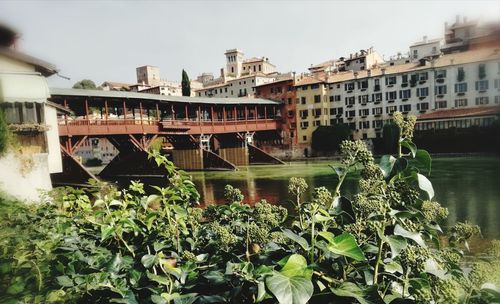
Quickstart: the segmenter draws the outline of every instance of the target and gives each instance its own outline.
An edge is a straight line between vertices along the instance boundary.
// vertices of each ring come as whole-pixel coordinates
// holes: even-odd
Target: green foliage
[[[433,200],[432,185],[425,175],[430,169],[430,157],[411,142],[411,118],[398,122],[402,129],[396,155],[386,156],[378,165],[362,141],[344,141],[341,145],[342,159],[340,165],[333,168],[339,182],[333,194],[324,188],[315,188],[310,199],[303,197],[309,185],[302,178],[291,178],[289,188],[295,210],[289,215],[285,208],[261,201],[252,206],[242,203],[241,191],[230,186],[225,187],[226,204],[197,208],[199,196],[192,182],[158,151],[153,149],[150,156],[169,171],[168,187],[153,187],[157,194],[147,194],[142,183],[132,182],[128,189],[120,191],[106,184],[96,183],[92,189],[59,188],[55,190],[39,206],[27,206],[7,200],[0,201],[0,228],[0,302],[47,303],[252,303],[256,302],[269,303],[484,303],[498,301],[500,243],[494,241],[491,248],[472,265],[463,262],[468,238],[480,232],[477,226],[459,222],[446,236],[439,224],[447,215],[447,210]],[[342,195],[341,186],[347,174],[352,171],[360,171],[359,192],[349,198]]]
[[[334,152],[339,150],[341,142],[349,138],[352,132],[352,131],[347,124],[337,124],[330,126],[319,126],[312,134],[312,147],[315,151],[328,152]]]
[[[7,150],[10,144],[12,137],[12,136],[6,121],[4,112],[2,108],[0,108],[0,156],[2,156]]]
[[[88,79],[84,79],[75,83],[73,86],[74,89],[89,89],[93,90],[97,89],[96,85],[93,81]]]
[[[190,96],[191,94],[190,80],[188,75],[186,71],[183,68],[182,73],[182,79],[181,83],[182,91],[182,96]]]
[[[382,132],[382,139],[384,151],[382,152],[393,154],[391,153],[396,153],[396,150],[398,146],[399,134],[399,130],[398,126],[394,123],[393,122],[389,122],[385,124],[384,124]]]

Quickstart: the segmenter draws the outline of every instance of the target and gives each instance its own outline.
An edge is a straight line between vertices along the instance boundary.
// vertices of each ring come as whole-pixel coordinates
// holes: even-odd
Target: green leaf
[[[311,279],[299,276],[289,277],[278,272],[274,271],[272,275],[266,278],[266,285],[270,292],[275,296],[279,303],[284,304],[304,304],[308,302],[312,296],[314,289]]]
[[[422,237],[421,233],[417,232],[411,232],[405,229],[401,226],[397,224],[394,229],[394,235],[398,235],[404,237],[408,239],[411,239],[421,246],[426,248],[426,245]]]
[[[419,149],[416,152],[415,159],[419,165],[424,167],[427,171],[429,176],[431,173],[431,164],[432,162],[430,154],[425,150]]]
[[[379,166],[383,172],[384,178],[388,178],[390,175],[392,171],[394,165],[397,159],[390,155],[383,155],[381,159],[379,165]]]
[[[72,287],[74,286],[73,282],[68,276],[64,275],[65,276],[60,276],[56,277],[56,279],[59,285],[63,287]]]
[[[146,254],[141,259],[141,261],[145,268],[149,268],[156,264],[158,261],[159,260],[157,256],[156,255],[152,255]]]
[[[318,234],[326,239],[329,243],[327,246],[328,250],[336,254],[345,256],[350,257],[358,261],[365,261],[366,259],[363,252],[359,247],[356,242],[354,236],[348,233],[344,233],[340,235],[335,237],[332,233],[323,231]]]
[[[405,238],[401,236],[400,236],[395,235],[385,236],[384,241],[385,241],[389,244],[391,251],[391,258],[393,259],[399,255],[401,251],[407,247],[407,242]]]
[[[168,277],[164,276],[155,275],[155,274],[148,271],[147,273],[147,277],[151,280],[156,282],[162,285],[170,286],[168,285],[172,283],[171,282]]]
[[[401,265],[397,262],[395,261],[391,261],[389,262],[384,264],[384,270],[387,272],[391,273],[395,273],[397,272],[403,274],[403,269]]]
[[[366,294],[365,291],[355,284],[351,282],[344,282],[339,286],[335,288],[331,288],[331,291],[336,295],[340,297],[347,297],[354,298],[361,304],[371,304],[374,303],[364,298]]]
[[[280,272],[281,273],[286,276],[290,277],[297,276],[311,277],[311,273],[310,269],[307,268],[307,262],[305,258],[301,255],[297,254],[292,254],[288,259],[283,267]]]
[[[424,271],[428,273],[432,274],[441,279],[447,279],[448,276],[446,274],[447,271],[440,266],[433,258],[430,258],[425,261],[424,266]]]
[[[419,186],[419,188],[428,193],[429,199],[432,199],[434,196],[434,190],[431,182],[425,176],[421,174],[417,174],[417,178]]]
[[[417,148],[415,144],[409,140],[407,139],[403,139],[400,143],[402,147],[404,147],[410,150],[412,157],[415,158],[417,150]]]
[[[115,232],[115,230],[113,226],[106,225],[102,225],[104,226],[101,226],[101,241],[105,240]]]
[[[310,248],[308,243],[306,239],[296,234],[290,230],[288,229],[284,229],[283,232],[284,235],[300,245],[304,250],[308,251]]]

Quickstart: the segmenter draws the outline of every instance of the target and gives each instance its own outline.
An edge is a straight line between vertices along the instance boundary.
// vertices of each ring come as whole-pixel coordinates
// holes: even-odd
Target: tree
[[[339,150],[340,143],[344,140],[348,139],[352,132],[348,125],[344,124],[337,124],[330,126],[320,126],[313,132],[312,137],[312,148],[316,151],[331,152]]]
[[[9,145],[10,139],[10,132],[9,128],[5,119],[4,111],[0,108],[0,156],[6,151]]]
[[[190,82],[189,77],[186,71],[183,68],[182,73],[182,83],[181,81],[182,89],[182,96],[190,96],[191,94]]]
[[[97,88],[95,84],[92,80],[86,79],[79,81],[74,84],[73,87],[75,89],[93,89],[93,90],[97,89]]]
[[[400,131],[397,125],[393,122],[387,122],[383,127],[382,135],[383,149],[382,153],[388,153],[392,154],[397,152],[396,151],[398,146],[398,142],[400,134],[399,135]]]

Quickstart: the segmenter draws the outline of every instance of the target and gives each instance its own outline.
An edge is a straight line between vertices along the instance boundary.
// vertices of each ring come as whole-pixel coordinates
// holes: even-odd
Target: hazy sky
[[[339,57],[372,46],[386,58],[399,52],[407,53],[409,45],[426,35],[432,38],[443,36],[444,21],[454,22],[456,14],[466,15],[470,19],[500,20],[500,1],[283,1],[81,1],[10,1],[0,0],[0,20],[17,29],[23,35],[19,44],[22,51],[39,57],[57,65],[61,74],[72,78],[68,80],[53,75],[50,79],[50,86],[69,87],[78,80],[89,78],[99,84],[107,80],[121,82],[135,82],[135,67],[147,64],[160,66],[162,79],[179,80],[184,67],[192,78],[203,72],[212,72],[217,76],[221,67],[225,66],[224,50],[239,47],[247,57],[265,56],[283,72],[292,71],[303,72],[312,64]]]

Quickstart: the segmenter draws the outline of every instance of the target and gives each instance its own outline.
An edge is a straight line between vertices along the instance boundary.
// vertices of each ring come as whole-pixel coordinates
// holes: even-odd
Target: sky
[[[161,77],[170,80],[180,80],[182,68],[186,70],[192,79],[203,72],[211,72],[218,76],[221,68],[225,66],[225,49],[240,48],[248,58],[266,56],[282,72],[306,72],[309,65],[344,56],[371,47],[387,58],[400,52],[406,53],[412,43],[421,40],[424,35],[433,38],[443,37],[445,22],[453,23],[457,14],[466,16],[470,19],[500,20],[500,1],[375,1],[287,1],[283,0],[271,1],[26,1],[0,0],[0,20],[20,32],[19,50],[53,63],[68,80],[54,75],[48,80],[51,87],[70,87],[80,79],[91,79],[98,85],[105,81],[135,83],[135,68],[144,65],[154,65],[160,67]]]

